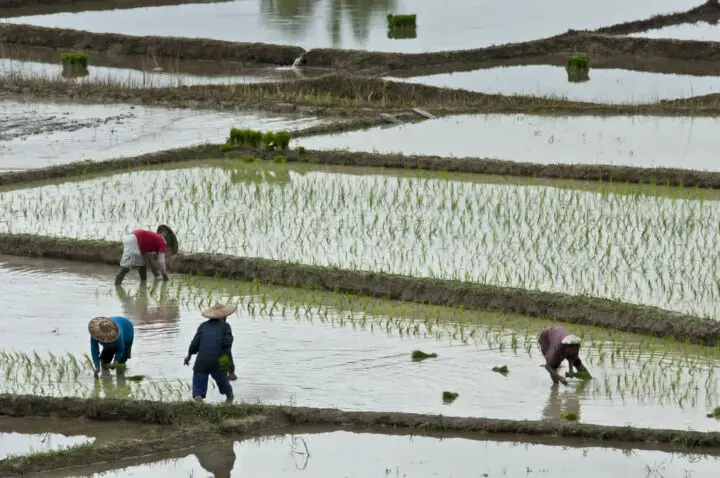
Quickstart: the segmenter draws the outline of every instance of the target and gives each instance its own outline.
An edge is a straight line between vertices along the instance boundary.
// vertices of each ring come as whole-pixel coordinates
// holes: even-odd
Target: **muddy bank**
[[[620,104],[602,104],[520,95],[501,95],[391,81],[377,78],[331,74],[297,81],[226,85],[198,85],[169,88],[141,88],[95,84],[88,82],[70,85],[66,82],[47,78],[28,79],[14,75],[0,78],[0,89],[8,96],[16,95],[66,101],[104,103],[124,103],[170,107],[251,109],[258,108],[272,112],[301,112],[309,114],[343,116],[365,116],[382,112],[395,112],[399,109],[424,108],[436,116],[466,113],[521,113],[552,115],[650,115],[715,116],[720,114],[720,101],[688,99],[692,105],[682,103]]]
[[[604,327],[622,331],[668,338],[711,346],[720,343],[720,322],[656,308],[596,298],[535,291],[448,280],[439,280],[298,264],[270,260],[204,253],[186,254],[181,253],[171,259],[170,268],[172,272],[249,281],[285,286],[334,291],[410,302],[513,313],[534,317],[548,317],[564,322]],[[84,241],[28,235],[2,234],[0,238],[0,253],[4,254],[117,264],[121,255],[120,242]]]
[[[88,52],[92,60],[93,53],[100,52],[110,55],[133,55],[163,57],[180,60],[198,60],[231,61],[260,64],[283,65],[291,65],[305,50],[300,47],[259,43],[236,43],[206,39],[150,36],[140,37],[108,33],[94,33],[78,30],[49,28],[20,24],[0,23],[0,43],[19,46],[39,47]]]
[[[597,33],[612,34],[622,34],[624,35],[686,23],[690,23],[705,22],[711,24],[717,24],[720,19],[720,3],[716,0],[707,0],[705,3],[687,11],[669,14],[657,15],[647,19],[626,22],[593,30]]]
[[[8,18],[25,16],[54,14],[64,12],[73,12],[124,9],[183,4],[188,3],[204,3],[204,0],[0,0],[0,18]]]
[[[580,164],[551,164],[527,163],[484,158],[452,158],[432,156],[419,156],[346,151],[342,150],[330,151],[309,150],[302,154],[294,150],[281,153],[288,161],[320,165],[374,167],[401,169],[413,169],[489,175],[640,184],[653,184],[661,186],[720,189],[720,172],[692,170],[677,168],[651,168],[624,166]],[[237,158],[250,154],[268,160],[277,154],[255,149],[221,150],[219,145],[203,145],[162,151],[133,157],[93,162],[78,162],[32,170],[8,172],[0,175],[0,186],[28,185],[41,181],[85,176],[89,174],[123,172],[147,166],[181,163],[198,159],[214,159]],[[376,126],[385,122],[382,118],[373,117],[325,125],[312,126],[292,134],[296,138],[346,131]],[[407,113],[397,116],[406,121],[422,120],[417,115]]]

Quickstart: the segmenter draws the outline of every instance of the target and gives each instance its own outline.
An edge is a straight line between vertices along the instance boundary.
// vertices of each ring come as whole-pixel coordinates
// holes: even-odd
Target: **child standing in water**
[[[231,354],[231,348],[234,340],[231,328],[226,318],[236,310],[236,306],[217,304],[201,314],[208,319],[200,325],[189,347],[188,354],[184,361],[184,365],[189,365],[191,356],[197,354],[193,369],[193,398],[198,401],[205,399],[210,375],[215,381],[220,393],[226,396],[226,401],[231,403],[234,397],[227,371],[221,367],[221,357],[227,356],[230,360],[230,369],[234,372],[234,365]]]

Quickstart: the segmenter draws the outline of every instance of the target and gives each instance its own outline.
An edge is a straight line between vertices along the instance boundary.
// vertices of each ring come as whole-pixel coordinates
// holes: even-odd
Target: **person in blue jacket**
[[[134,336],[134,328],[132,322],[123,316],[117,316],[107,317],[102,316],[91,319],[88,325],[88,329],[91,337],[90,343],[91,355],[95,371],[95,377],[99,375],[101,364],[104,371],[107,370],[114,358],[115,363],[125,365],[127,361],[131,358],[131,352]],[[102,353],[100,350],[100,344],[102,344]]]
[[[197,355],[193,368],[192,391],[194,400],[201,401],[206,398],[209,376],[213,378],[217,385],[220,393],[226,396],[226,401],[231,403],[234,397],[228,374],[228,370],[233,364],[231,357],[231,348],[234,341],[230,324],[224,319],[235,311],[236,306],[216,304],[201,314],[208,319],[199,326],[194,337],[191,342],[184,364],[189,365],[192,355]]]

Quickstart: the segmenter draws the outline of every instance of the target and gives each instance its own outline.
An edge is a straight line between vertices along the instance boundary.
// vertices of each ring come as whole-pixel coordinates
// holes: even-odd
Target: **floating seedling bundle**
[[[62,53],[60,57],[63,68],[62,72],[62,76],[71,78],[88,76],[89,74],[88,68],[89,60],[89,55],[82,53]]]
[[[569,82],[584,82],[589,80],[589,60],[587,56],[581,55],[573,55],[568,58],[568,63],[566,68]]]
[[[416,24],[416,14],[406,14],[396,15],[389,13],[387,15],[388,30],[387,37],[393,39],[409,39],[417,37]]]

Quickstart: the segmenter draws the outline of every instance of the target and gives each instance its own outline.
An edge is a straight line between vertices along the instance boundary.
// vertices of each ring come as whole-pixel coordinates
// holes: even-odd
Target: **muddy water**
[[[653,38],[668,38],[682,40],[719,41],[720,41],[720,31],[717,25],[709,24],[702,21],[697,23],[689,23],[665,27],[632,34],[630,36]]]
[[[358,478],[362,477],[413,478],[539,477],[568,478],[575,476],[582,470],[582,476],[601,478],[615,475],[629,478],[668,477],[709,478],[716,475],[719,464],[717,458],[706,456],[693,456],[646,450],[624,450],[594,447],[583,448],[452,438],[415,437],[338,431],[326,433],[288,435],[266,439],[219,443],[213,447],[196,448],[184,458],[154,461],[149,457],[141,463],[110,471],[89,468],[69,471],[64,476],[105,478],[127,476],[152,478],[156,476],[209,477],[269,476],[276,477]],[[52,472],[41,476],[62,476]]]
[[[695,7],[700,0],[642,0],[627,2],[620,0],[598,3],[555,0],[539,4],[531,0],[502,3],[488,1],[451,0],[438,9],[435,0],[383,0],[312,0],[308,1],[286,0],[238,0],[233,2],[170,6],[32,16],[9,19],[8,22],[78,29],[96,32],[111,32],[142,36],[151,35],[212,38],[218,40],[294,44],[307,48],[354,48],[371,50],[416,52],[474,48],[509,42],[532,40],[565,32],[569,29],[590,29],[612,24]],[[386,13],[417,14],[417,38],[400,40],[388,39]]]
[[[225,140],[231,127],[246,127],[263,130],[293,129],[311,126],[324,121],[311,118],[300,118],[231,113],[227,112],[214,112],[121,105],[102,105],[35,103],[5,101],[0,103],[0,170],[31,169],[84,160],[100,160],[135,155],[162,150]]]
[[[146,170],[0,193],[0,231],[116,241],[135,227],[152,227],[169,221],[181,235],[183,251],[216,252],[345,268],[474,281],[496,285],[605,297],[720,318],[720,295],[716,282],[719,272],[717,195],[692,194],[671,188],[666,195],[647,195],[640,192],[616,194],[612,189],[579,190],[540,185],[484,183],[481,179],[440,173],[394,175],[376,170],[360,175],[352,168],[317,169],[280,165],[217,161],[175,169]],[[147,195],[140,201],[129,192],[141,187]]]
[[[452,117],[434,119],[415,124],[373,129],[342,134],[304,138],[297,141],[308,149],[343,149],[425,155],[492,158],[507,160],[548,164],[604,164],[649,167],[670,167],[709,170],[720,170],[713,151],[720,146],[720,138],[712,134],[720,124],[717,118],[681,118],[636,116],[628,117],[608,117],[576,116],[570,117],[518,115],[460,115]]]
[[[544,65],[494,67],[493,68],[408,78],[388,78],[397,81],[404,81],[442,87],[457,88],[486,93],[517,95],[549,96],[599,103],[644,103],[657,101],[663,99],[676,99],[712,93],[720,90],[720,78],[643,72],[617,69],[591,69],[589,81],[578,83],[568,81],[568,76],[564,67]]]
[[[147,88],[176,87],[188,85],[219,85],[290,81],[313,75],[299,69],[283,68],[276,68],[251,71],[243,75],[221,76],[208,76],[184,74],[152,70],[147,71],[125,68],[88,66],[88,76],[69,80],[73,83],[95,83],[121,85],[125,87]],[[0,75],[6,76],[17,75],[28,78],[36,78],[57,79],[62,78],[62,65],[31,61],[16,60],[3,58],[0,62]]]
[[[720,430],[720,424],[704,414],[718,403],[717,386],[718,352],[640,337],[573,326],[572,330],[586,337],[582,355],[596,379],[581,386],[571,380],[567,386],[554,386],[543,369],[534,337],[548,323],[527,318],[394,303],[332,294],[265,287],[253,289],[249,284],[174,277],[169,284],[140,288],[134,275],[117,291],[112,284],[114,267],[4,257],[0,276],[3,286],[5,317],[0,323],[0,353],[19,349],[18,344],[33,342],[21,352],[48,358],[49,354],[88,353],[87,320],[99,314],[124,314],[135,323],[135,339],[129,373],[147,376],[139,385],[110,375],[94,383],[90,369],[84,368],[78,377],[58,377],[51,366],[28,374],[21,365],[0,356],[1,391],[21,393],[190,399],[187,387],[192,371],[181,364],[206,304],[232,297],[239,301],[238,312],[229,318],[235,338],[233,349],[239,380],[232,383],[239,400],[363,410],[442,413],[447,415],[559,420],[564,411],[578,412],[583,422],[685,429]],[[414,348],[437,353],[439,358],[413,363],[408,356]],[[445,390],[459,392],[459,398],[449,406],[442,403],[441,394]],[[490,371],[500,364],[510,368],[508,377]],[[221,399],[214,387],[208,393],[209,402]],[[42,290],[43,301],[36,300]]]
[[[120,438],[136,437],[141,435],[146,436],[158,433],[158,428],[144,425],[128,424],[117,425],[108,427],[106,423],[76,420],[44,419],[21,419],[6,417],[0,417],[0,460],[11,456],[22,455],[60,449],[99,441],[114,440]]]

